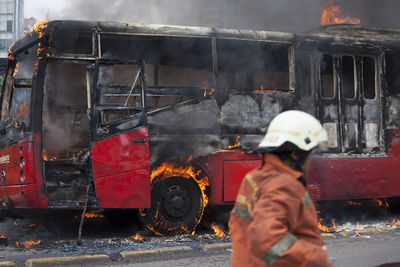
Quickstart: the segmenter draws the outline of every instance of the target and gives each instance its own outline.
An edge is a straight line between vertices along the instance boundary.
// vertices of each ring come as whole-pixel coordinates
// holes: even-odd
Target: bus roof
[[[113,22],[91,21],[67,20],[57,20],[48,22],[45,30],[42,35],[36,33],[26,34],[12,46],[10,50],[13,56],[30,44],[39,42],[39,39],[47,38],[47,40],[51,40],[56,33],[65,32],[91,32],[129,34],[142,35],[167,36],[204,37],[209,38],[213,37],[235,39],[276,42],[283,43],[293,43],[294,41],[314,43],[320,41],[325,44],[353,46],[367,46],[400,47],[400,30],[396,29],[371,27],[367,26],[345,24],[324,26],[303,34],[297,33],[270,31],[242,30],[204,27],[182,26]]]

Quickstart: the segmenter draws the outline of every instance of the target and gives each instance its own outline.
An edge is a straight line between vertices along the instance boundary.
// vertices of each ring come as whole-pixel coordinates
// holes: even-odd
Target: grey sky
[[[61,10],[67,6],[68,2],[68,0],[25,0],[24,2],[25,8],[24,13],[25,11],[25,18],[28,18],[33,17],[37,19],[41,19],[45,17],[45,16],[49,16],[49,19],[54,19]]]

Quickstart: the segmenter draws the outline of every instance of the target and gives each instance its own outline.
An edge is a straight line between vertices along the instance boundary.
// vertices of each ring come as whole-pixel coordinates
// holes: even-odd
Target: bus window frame
[[[91,94],[91,114],[93,118],[91,125],[92,136],[95,141],[110,137],[124,132],[128,132],[147,125],[146,96],[146,87],[144,74],[145,72],[144,65],[145,67],[145,62],[141,60],[129,60],[101,59],[97,59],[94,67],[93,78],[93,86],[94,87],[90,88]],[[129,117],[113,121],[103,125],[101,122],[101,113],[106,110],[119,110],[119,106],[114,108],[103,108],[99,105],[100,99],[100,93],[98,87],[99,70],[101,65],[139,65],[141,69],[139,76],[140,85],[141,89],[141,104],[142,106],[141,111],[134,115],[138,117],[138,124],[131,128],[124,130],[116,130],[110,131],[110,127],[111,127],[115,124],[127,122],[131,120]],[[129,107],[125,108],[129,110]]]

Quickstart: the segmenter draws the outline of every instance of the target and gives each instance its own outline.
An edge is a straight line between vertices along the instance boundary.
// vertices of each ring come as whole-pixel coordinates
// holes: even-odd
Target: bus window
[[[375,99],[376,94],[375,73],[375,61],[373,57],[363,57],[363,68],[362,66],[363,72],[363,82],[364,88],[363,86],[364,98],[367,99]]]
[[[335,96],[334,82],[333,75],[333,57],[330,55],[325,54],[321,57],[320,62],[320,71],[321,91],[321,95],[322,97],[327,99],[334,98]]]
[[[212,63],[211,40],[208,38],[174,37],[148,36],[132,36],[113,34],[101,34],[101,44],[102,58],[106,59],[110,58],[124,60],[143,60],[145,64],[145,74],[147,90],[147,110],[152,110],[175,104],[189,99],[194,95],[202,94],[205,90],[209,90],[213,87],[212,70]]]
[[[219,88],[262,90],[289,90],[289,68],[288,47],[285,45],[273,45],[260,42],[254,42],[235,40],[231,40],[217,39],[218,81]]]
[[[342,59],[342,87],[343,95],[345,99],[354,99],[356,95],[355,94],[356,90],[355,85],[355,73],[354,62],[354,58],[350,56],[343,56]]]
[[[64,54],[74,54],[91,55],[93,54],[92,47],[92,32],[86,32],[88,33],[83,32],[65,31],[56,31],[52,40],[52,46],[50,47],[51,53]]]
[[[396,95],[400,94],[400,76],[398,75],[400,68],[400,53],[398,52],[389,52],[385,54],[386,70],[386,80],[388,88],[388,93],[391,95]]]
[[[86,64],[78,64],[59,61],[54,62],[49,62],[47,66],[44,92],[43,115],[43,146],[45,154],[48,158],[67,159],[80,151],[89,147],[89,130],[87,114]]]
[[[20,141],[30,133],[31,129],[31,121],[30,117],[31,113],[31,102],[32,80],[35,71],[36,53],[37,45],[21,53],[17,56],[14,69],[11,69],[7,75],[6,79],[5,87],[2,93],[3,94],[2,117],[2,124],[6,129],[8,138],[11,143]]]
[[[141,70],[139,65],[114,64],[110,65],[100,65],[97,86],[99,94],[98,106],[102,108],[101,117],[101,124],[106,125],[111,123],[134,115],[142,112],[143,103],[142,102],[140,74]],[[118,107],[127,107],[127,109],[121,109]]]

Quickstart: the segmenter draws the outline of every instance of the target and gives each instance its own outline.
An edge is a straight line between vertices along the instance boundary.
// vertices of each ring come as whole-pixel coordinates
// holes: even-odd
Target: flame
[[[346,23],[353,24],[360,24],[360,19],[356,18],[352,18],[348,17],[342,18],[339,17],[341,12],[341,7],[335,4],[333,0],[329,0],[323,5],[321,13],[321,19],[320,23],[321,25],[340,24]]]
[[[0,239],[7,239],[6,235],[4,234],[3,233],[0,237]]]
[[[332,227],[329,227],[322,225],[322,219],[319,219],[318,225],[320,230],[324,232],[337,232],[338,229],[335,223],[335,220],[332,220]]]
[[[131,236],[131,238],[137,241],[143,242],[143,238],[139,233],[135,233],[137,234]]]
[[[229,149],[233,149],[238,148],[240,147],[240,143],[239,138],[240,140],[240,135],[237,135],[236,140],[234,145],[230,145],[226,148]]]
[[[38,34],[38,38],[41,38],[43,36],[44,32],[47,27],[48,17],[46,16],[41,20],[36,22],[30,29],[27,33],[27,34],[32,35],[33,31],[34,32]]]
[[[373,199],[373,201],[375,201],[378,205],[378,207],[380,207],[384,205],[382,200],[378,199]],[[389,205],[387,201],[385,201],[385,206],[388,207],[389,207]]]
[[[16,58],[13,57],[11,49],[14,45],[14,43],[12,43],[8,50],[8,58],[11,62],[12,61]]]
[[[253,92],[264,92],[281,93],[289,93],[293,94],[296,93],[295,88],[290,88],[289,91],[273,88],[269,89],[264,89],[264,85],[263,87],[262,83],[259,90],[253,90]]]
[[[13,76],[14,78],[18,72],[19,63],[17,63],[14,69]]]
[[[193,160],[193,155],[191,154],[188,159],[187,162],[188,163]]]
[[[210,185],[209,178],[201,173],[203,172],[197,169],[191,165],[185,165],[185,166],[170,162],[166,161],[157,167],[152,169],[150,176],[150,181],[152,184],[158,181],[171,177],[180,177],[188,179],[192,179],[198,184],[202,196],[201,200],[202,211],[208,204],[208,197],[206,191]],[[161,229],[167,229],[167,226],[161,222],[157,221],[158,214],[158,210],[160,207],[160,203],[157,203],[158,207],[155,214],[154,226],[148,224],[145,226],[157,235],[162,236],[162,234],[154,228]],[[182,231],[182,233],[190,233],[189,229],[185,228],[183,223],[180,228]],[[141,216],[146,216],[144,209],[140,209]],[[202,215],[201,215],[196,223],[197,224],[201,221]],[[190,232],[193,234],[195,232]]]
[[[215,235],[221,238],[226,238],[226,236],[227,236],[225,232],[221,230],[219,226],[215,224],[212,224],[211,227],[214,231]]]
[[[85,218],[103,218],[104,216],[105,215],[90,212],[86,212],[85,214]]]
[[[214,88],[206,88],[205,90],[204,88],[203,96],[205,97],[210,96],[214,94],[215,90]]]
[[[398,227],[400,227],[400,220],[397,220],[393,219],[393,224]]]
[[[356,206],[354,205],[360,206],[363,204],[360,202],[347,201],[346,204],[352,206]]]
[[[56,158],[56,156],[50,157],[49,156],[46,151],[44,151],[43,156],[43,160],[46,161],[54,161]]]
[[[41,243],[41,240],[36,241],[30,240],[22,242],[16,242],[16,246],[21,248],[23,247],[28,248],[32,248],[32,247]]]
[[[188,179],[192,179],[197,182],[201,191],[203,199],[203,204],[205,208],[208,204],[208,197],[206,193],[206,187],[210,186],[209,180],[207,176],[199,180],[198,179],[202,171],[200,170],[196,170],[195,166],[190,165],[186,166],[177,166],[171,162],[166,161],[162,163],[162,164],[151,171],[150,182],[152,182],[157,176],[157,180],[162,180],[166,178],[176,176],[183,177]]]

